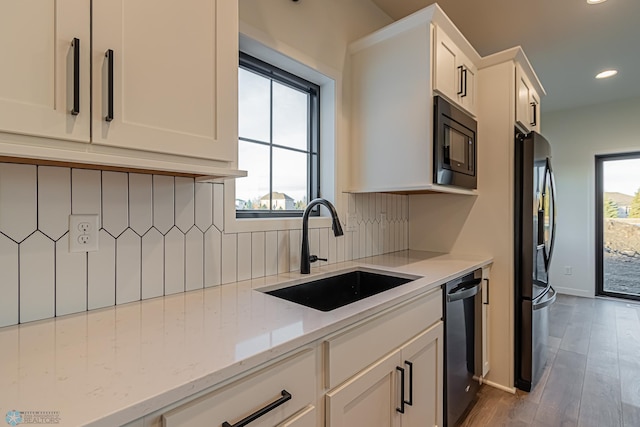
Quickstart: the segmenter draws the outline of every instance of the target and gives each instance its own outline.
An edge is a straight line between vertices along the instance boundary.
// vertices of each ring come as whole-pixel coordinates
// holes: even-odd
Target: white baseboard
[[[554,289],[560,294],[570,295],[575,296],[589,298],[594,298],[594,291],[588,291],[580,289],[571,288],[563,287],[559,287],[553,286]]]
[[[508,387],[501,384],[496,383],[483,378],[482,383],[501,390],[504,391],[508,392],[512,394],[515,394],[516,390],[514,387]]]

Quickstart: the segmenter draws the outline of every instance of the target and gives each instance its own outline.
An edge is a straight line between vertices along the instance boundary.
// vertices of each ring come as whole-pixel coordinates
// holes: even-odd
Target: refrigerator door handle
[[[547,164],[550,181],[551,201],[553,208],[553,212],[551,216],[552,221],[551,226],[551,231],[552,235],[550,244],[549,248],[548,259],[550,264],[552,256],[553,251],[556,237],[556,214],[555,185],[555,181],[554,177],[549,160],[547,160]]]
[[[476,295],[479,291],[481,284],[481,279],[477,279],[472,281],[463,283],[462,285],[457,287],[453,290],[447,294],[447,302],[452,302],[472,297]]]
[[[555,302],[556,298],[556,291],[550,285],[549,289],[542,299],[543,299],[543,301],[539,303],[534,303],[532,306],[533,311],[535,311],[540,310],[549,306]]]

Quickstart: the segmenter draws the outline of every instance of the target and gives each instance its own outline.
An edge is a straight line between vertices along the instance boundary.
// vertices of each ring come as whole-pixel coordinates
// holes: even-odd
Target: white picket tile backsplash
[[[128,228],[128,214],[129,210],[128,201],[129,197],[128,190],[128,173],[105,171],[102,175],[102,227],[116,239]],[[97,214],[100,212],[86,212],[90,214]]]
[[[116,239],[116,304],[121,304],[134,301],[141,299],[141,239],[134,231],[128,228]]]
[[[50,238],[55,241],[59,240],[68,230],[68,217],[71,212],[71,172],[69,168],[43,166],[38,168],[38,203],[37,207],[38,215],[38,229]]]
[[[246,233],[224,233],[224,184],[197,183],[191,178],[58,167],[0,163],[0,313],[0,327],[207,287],[298,270],[300,262],[301,231],[297,229]],[[345,231],[344,236],[335,237],[331,228],[311,229],[309,234],[310,252],[329,261],[313,263],[313,267],[404,249],[408,243],[408,196],[384,194],[350,194],[343,197],[346,202],[344,215],[355,213],[357,217],[356,231]],[[72,214],[100,214],[99,251],[86,253],[68,253],[68,215]],[[387,215],[384,222],[380,214]]]
[[[101,172],[96,170],[71,169],[71,194],[72,192],[71,206],[72,214],[95,214],[101,212],[101,207],[102,177]]]
[[[66,314],[75,313],[87,310],[87,254],[83,252],[69,252],[69,240],[66,236],[55,243],[55,296],[56,307],[55,312],[56,316],[61,316]]]
[[[142,271],[142,299],[146,299],[156,297],[163,295],[164,289],[164,269],[160,267],[164,265],[164,239],[161,233],[156,228],[151,228],[142,238],[142,261],[141,265]]]
[[[195,213],[194,180],[189,178],[181,177],[175,177],[175,224],[183,233],[187,233],[195,223]]]
[[[143,236],[151,227],[153,223],[153,210],[152,175],[132,173],[129,174],[129,225],[138,236]]]
[[[251,233],[239,233],[237,241],[237,280],[240,281],[251,279],[252,269],[252,255],[251,250],[252,240]]]
[[[0,233],[0,271],[2,271],[2,280],[0,280],[0,326],[14,324],[18,323],[19,303],[19,293],[18,270],[19,266],[18,249],[18,244]]]
[[[175,210],[174,195],[175,191],[174,178],[170,176],[153,176],[153,224],[164,236],[174,226],[174,214]]]
[[[207,231],[209,227],[213,224],[213,186],[207,183],[195,183],[195,224],[203,233]]]
[[[182,292],[184,292],[185,288],[184,279],[185,281],[185,236],[177,227],[173,227],[165,236],[165,281],[164,294],[167,295]]]
[[[193,227],[186,235],[185,248],[185,287],[187,291],[189,290],[202,289],[204,286],[204,267],[203,263],[204,259],[204,237],[202,232],[197,227]]]
[[[88,252],[88,286],[87,301],[89,310],[111,306],[115,305],[115,283],[116,277],[115,273],[116,257],[116,242],[114,238],[104,230],[101,230],[99,236],[99,244],[100,250],[96,252]]]
[[[20,323],[48,318],[55,316],[55,243],[40,232],[37,231],[20,244],[19,284],[20,288],[19,296],[20,300]]]
[[[278,273],[278,231],[269,231],[265,233],[265,275],[268,276],[274,275]]]
[[[290,271],[290,248],[289,250],[290,241],[289,230],[277,231],[277,253],[278,265],[277,270],[278,274],[284,273]]]
[[[222,252],[221,256],[222,284],[229,283],[237,281],[237,234],[222,234]]]
[[[208,231],[205,233],[204,240],[204,286],[209,287],[216,286],[221,284],[221,260],[222,238],[221,232],[215,227],[210,227]]]
[[[19,243],[25,239],[37,229],[37,167],[32,165],[12,164],[0,164],[0,231],[10,238]]]
[[[257,278],[265,276],[265,232],[255,232],[251,234],[251,278]]]

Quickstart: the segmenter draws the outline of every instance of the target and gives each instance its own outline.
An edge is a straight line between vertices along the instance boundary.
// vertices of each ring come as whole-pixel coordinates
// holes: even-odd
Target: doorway
[[[596,294],[629,299],[640,300],[640,152],[596,156]]]

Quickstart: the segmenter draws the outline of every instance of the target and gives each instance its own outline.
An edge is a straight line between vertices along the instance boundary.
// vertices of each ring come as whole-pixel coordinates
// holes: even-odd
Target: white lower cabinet
[[[490,314],[489,306],[490,300],[490,291],[489,287],[490,281],[490,267],[483,267],[482,276],[483,281],[482,286],[482,308],[481,312],[482,320],[482,376],[486,377],[490,369],[490,328],[489,330]]]
[[[372,365],[326,395],[326,427],[366,426],[371,427],[395,427],[442,426],[442,384],[443,330],[442,321],[438,323],[422,333],[400,348]]]
[[[400,415],[396,409],[400,403],[398,398],[399,392],[399,378],[396,374],[396,368],[401,365],[401,355],[399,350],[380,360],[376,363],[353,377],[341,386],[326,394],[326,427],[335,427],[365,426],[369,427],[400,426]]]
[[[237,426],[260,427],[407,427],[442,426],[443,397],[443,331],[441,290],[437,289],[406,301],[336,332],[303,348],[291,355],[228,384],[183,400],[145,417],[142,423],[130,425],[149,427],[232,427]]]
[[[410,400],[410,404],[405,405],[405,412],[401,418],[403,427],[432,426],[443,426],[443,323],[439,322],[421,334],[402,347],[402,362],[405,369],[406,381],[405,397]]]
[[[308,349],[277,363],[258,372],[165,413],[162,417],[164,427],[205,427],[216,426],[231,427],[252,416],[254,420],[249,423],[251,427],[271,427],[275,426],[302,427],[315,426],[316,422],[315,404],[316,400],[316,362],[314,349]],[[274,406],[278,401],[282,403],[267,411],[270,406]]]

